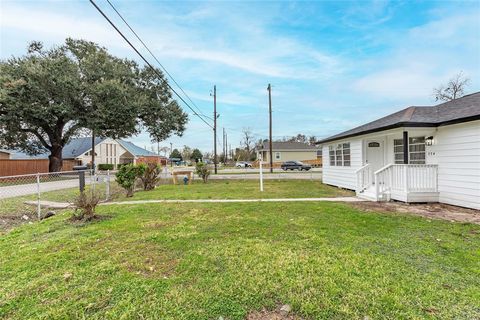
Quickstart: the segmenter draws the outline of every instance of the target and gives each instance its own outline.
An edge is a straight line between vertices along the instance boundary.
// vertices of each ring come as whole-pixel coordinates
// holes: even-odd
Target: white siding
[[[330,166],[329,149],[329,143],[322,146],[323,179],[323,183],[340,187],[355,190],[356,188],[356,172],[362,165],[362,140],[360,139],[352,138],[355,140],[346,140],[334,141],[330,144],[335,145],[339,143],[350,143],[351,162],[351,166],[347,167],[339,166]]]
[[[95,146],[96,155],[97,155],[95,160],[96,164],[105,164],[109,163],[114,164],[120,164],[120,156],[128,151],[122,147],[116,140],[108,138],[103,141]],[[76,159],[82,160],[82,164],[87,164],[91,162],[91,155],[86,155],[91,149],[90,149]],[[108,157],[107,154],[107,149],[109,145],[117,145],[108,150]],[[110,152],[112,149],[113,153]]]
[[[480,121],[473,121],[465,123],[447,126],[438,128],[438,132],[435,136],[435,150],[438,161],[439,173],[438,178],[439,202],[473,208],[480,209]]]

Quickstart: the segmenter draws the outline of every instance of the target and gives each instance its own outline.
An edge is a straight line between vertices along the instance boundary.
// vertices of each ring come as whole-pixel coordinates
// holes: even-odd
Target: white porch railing
[[[390,164],[374,172],[375,193],[377,201],[381,199],[388,198],[392,192],[398,192],[407,194],[417,192],[438,192],[438,185],[437,181],[438,173],[438,165],[404,164]]]
[[[370,164],[367,164],[356,170],[357,181],[357,185],[356,192],[359,193],[370,187],[372,184],[372,174]]]

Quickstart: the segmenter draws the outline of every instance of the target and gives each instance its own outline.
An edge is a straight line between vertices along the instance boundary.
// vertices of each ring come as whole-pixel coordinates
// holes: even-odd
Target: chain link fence
[[[83,170],[81,171],[71,171],[51,173],[45,173],[0,177],[0,217],[11,217],[20,215],[30,219],[36,218],[41,219],[46,210],[57,209],[61,209],[71,205],[82,190],[95,192],[100,197],[108,200],[111,196],[112,190],[112,182],[115,181],[113,172],[107,171],[94,173],[90,170]]]

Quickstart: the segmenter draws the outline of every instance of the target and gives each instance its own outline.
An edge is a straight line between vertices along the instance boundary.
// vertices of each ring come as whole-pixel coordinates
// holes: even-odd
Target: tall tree
[[[21,57],[14,57],[0,62],[0,145],[34,154],[49,152],[49,171],[60,171],[62,167],[62,150],[66,144],[85,130],[94,131],[97,136],[123,138],[138,133],[143,129],[149,133],[153,141],[161,141],[173,134],[181,135],[189,118],[172,97],[165,79],[147,67],[142,68],[133,61],[112,56],[105,49],[92,42],[68,38],[63,45],[44,50],[42,42],[33,42],[29,45],[27,54]]]
[[[249,158],[253,148],[255,141],[254,143],[254,138],[250,128],[243,128],[242,133],[242,137],[241,146],[242,144]],[[244,159],[247,160],[249,159]]]
[[[170,155],[170,159],[174,159],[172,158],[178,159],[182,159],[182,155],[180,151],[177,149],[173,149],[173,150]]]
[[[191,159],[192,151],[192,150],[189,146],[185,145],[184,146],[181,152],[183,161],[186,161],[190,159]]]
[[[196,162],[200,161],[201,159],[202,161],[203,156],[200,150],[196,148],[194,149],[193,150],[191,154],[190,159],[195,161]]]
[[[459,73],[448,81],[446,85],[441,85],[433,90],[433,96],[436,101],[450,101],[462,97],[464,94],[465,88],[470,84],[470,79],[463,74],[463,72],[459,72]]]

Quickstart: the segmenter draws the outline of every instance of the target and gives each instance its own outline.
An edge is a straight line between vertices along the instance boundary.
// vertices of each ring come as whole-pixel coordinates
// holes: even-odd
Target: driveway
[[[36,194],[38,192],[36,182],[31,184],[25,184],[8,186],[0,187],[0,199],[3,199],[15,197]],[[79,186],[79,182],[78,178],[76,179],[72,179],[56,181],[46,182],[40,182],[40,191],[41,193],[45,192],[65,189],[70,188],[74,188]]]

